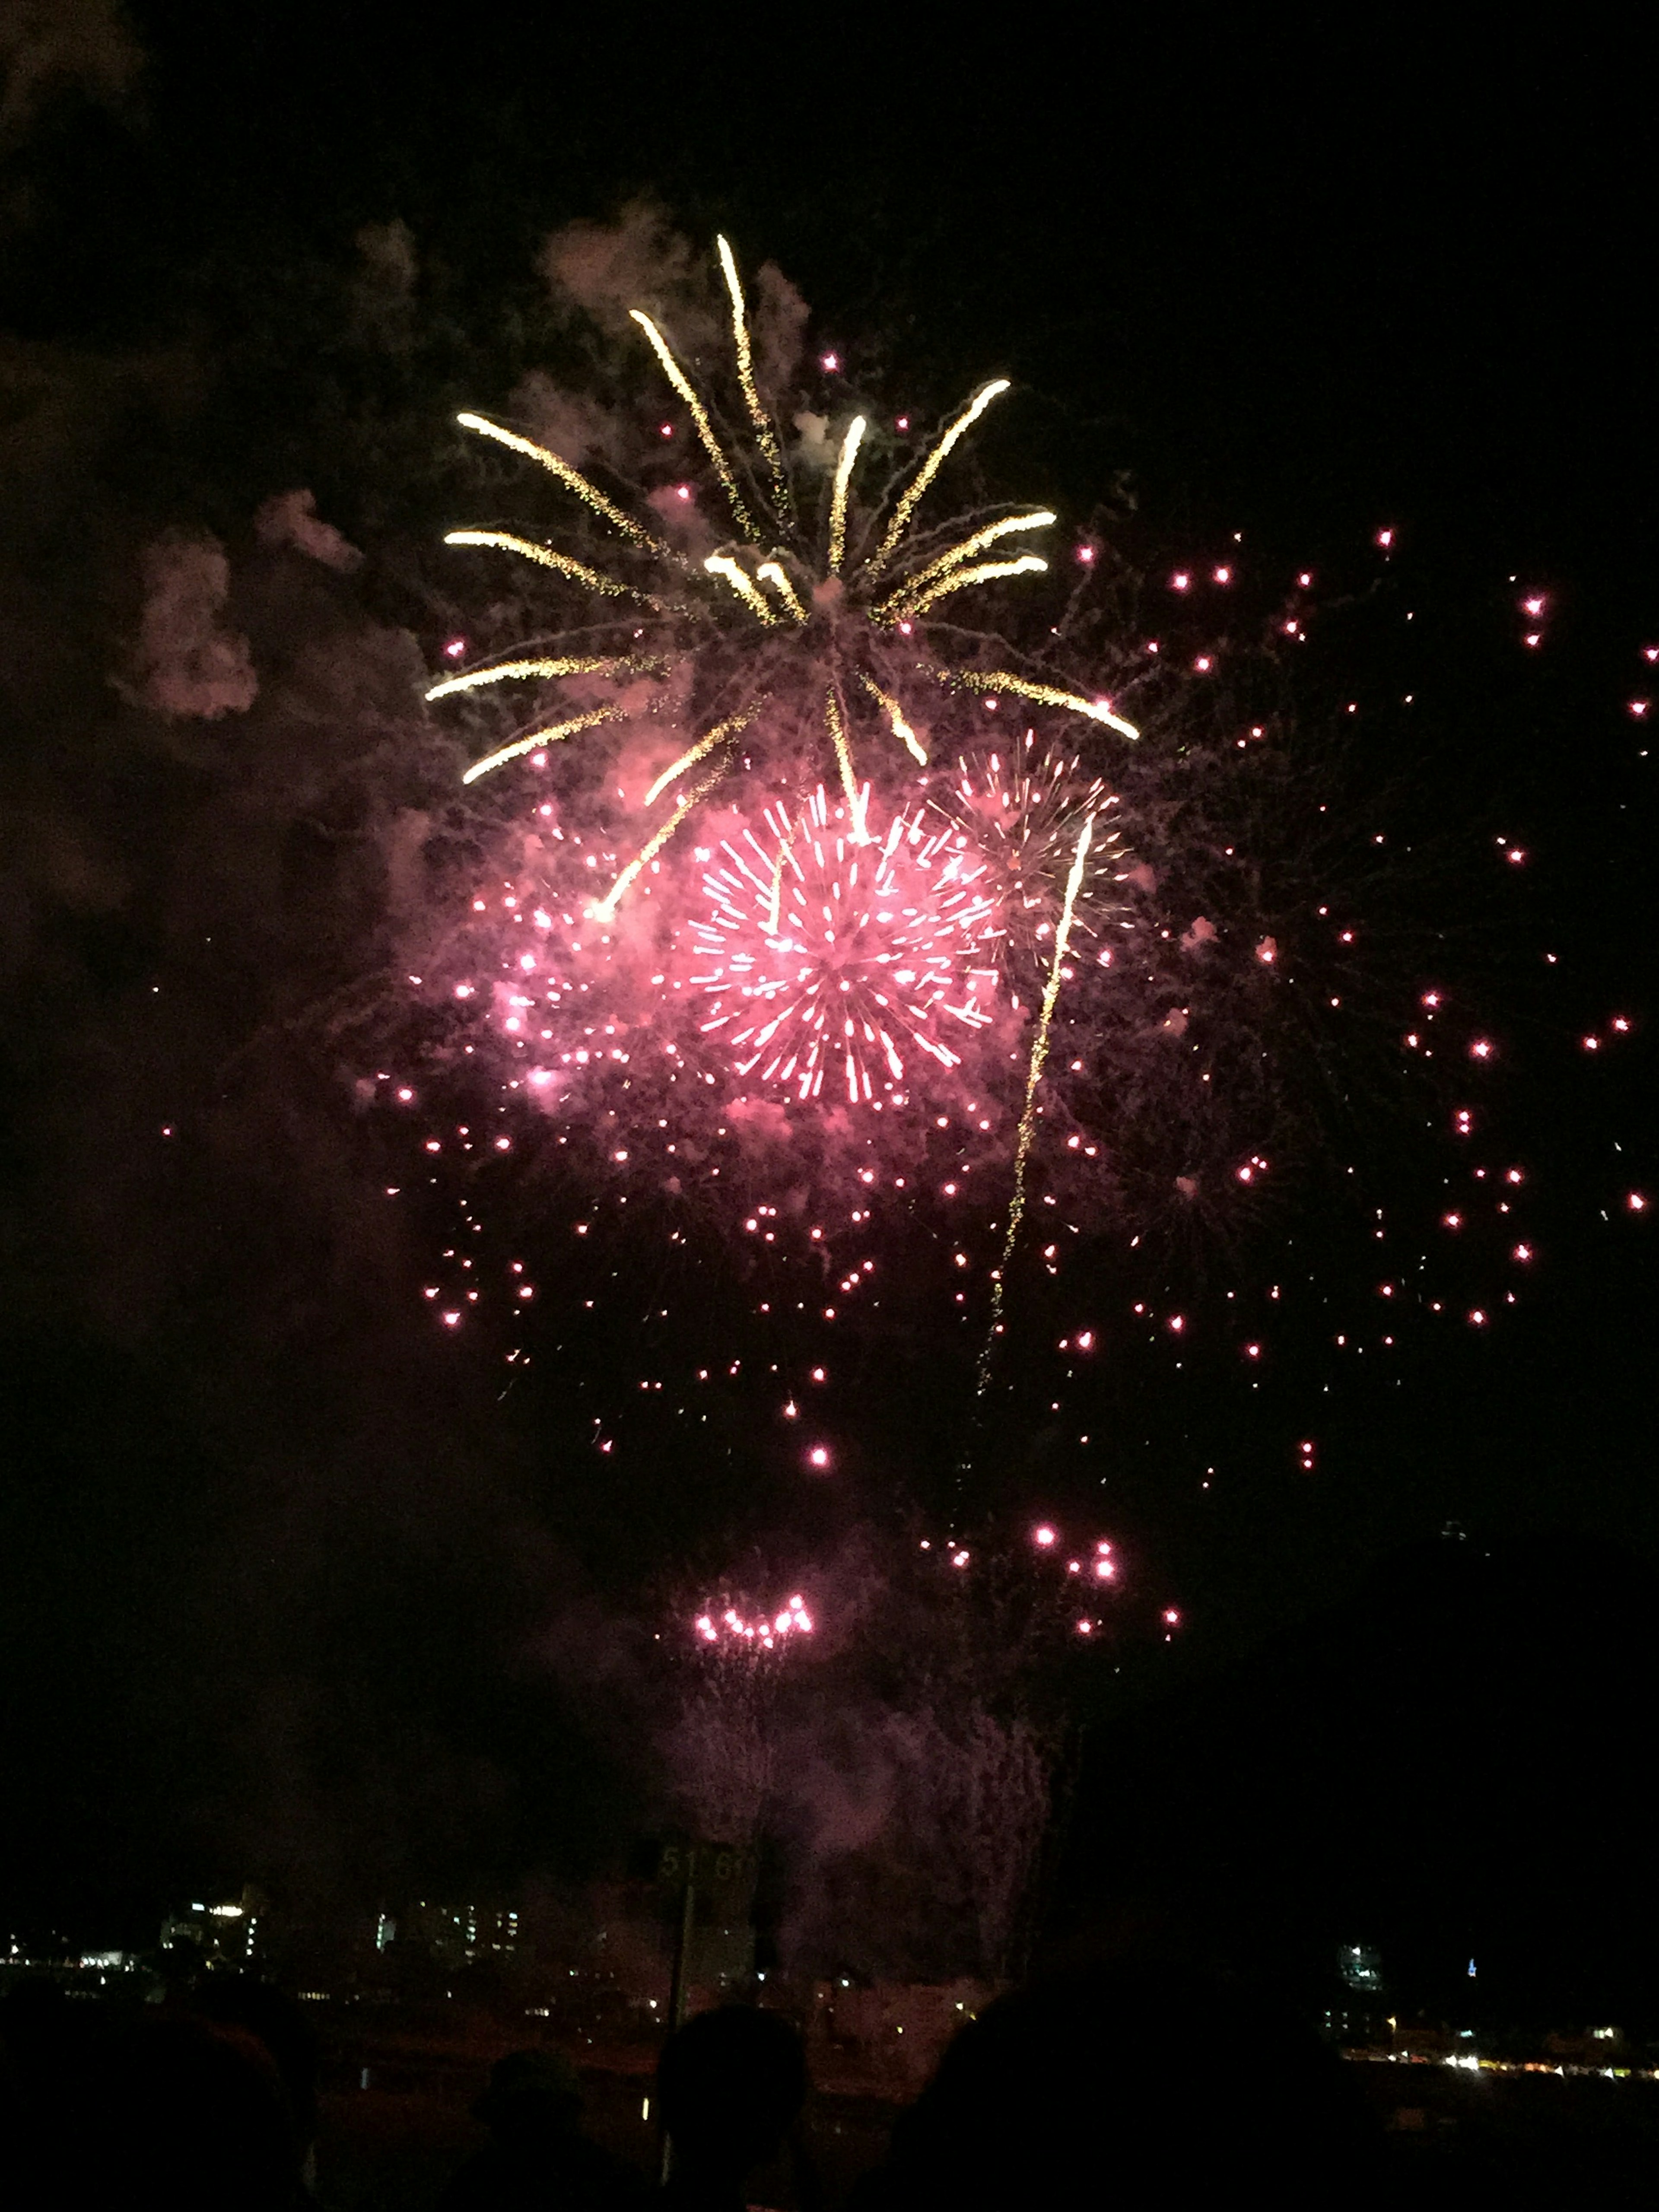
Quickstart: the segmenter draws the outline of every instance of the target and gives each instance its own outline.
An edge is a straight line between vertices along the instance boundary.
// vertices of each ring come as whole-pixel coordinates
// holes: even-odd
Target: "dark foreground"
[[[1354,2061],[1348,2071],[1382,2131],[1390,2197],[1413,2208],[1472,2203],[1649,2203],[1659,2197],[1659,2082],[1468,2075],[1438,2064],[1391,2065]],[[485,2138],[470,2110],[487,2079],[488,2057],[459,2051],[423,2056],[362,2044],[336,2060],[322,2101],[318,2166],[319,2195],[331,2212],[427,2212],[460,2161]],[[807,2137],[829,2212],[845,2205],[855,2183],[881,2161],[901,2101],[817,2090],[809,2108]],[[585,2068],[586,2132],[644,2171],[654,2171],[659,2143],[649,2111],[650,2075],[642,2061],[638,2070]],[[752,2203],[801,2212],[794,2178],[783,2164],[753,2177]],[[1103,2142],[1103,2185],[1110,2169],[1109,2147]]]

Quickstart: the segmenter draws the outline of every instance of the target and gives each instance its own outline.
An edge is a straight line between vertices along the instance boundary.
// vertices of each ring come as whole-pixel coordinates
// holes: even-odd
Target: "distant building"
[[[1384,1987],[1380,1955],[1374,1948],[1362,1945],[1352,1944],[1340,1947],[1338,1954],[1338,1972],[1346,1986],[1357,1993],[1372,1996],[1380,1996]]]
[[[395,1919],[383,1911],[378,1916],[374,1940],[375,1951],[384,1953],[395,1942],[422,1946],[437,1962],[454,1968],[484,1960],[513,1958],[520,1945],[520,1915],[517,1909],[498,1905],[457,1904],[421,1899]]]
[[[174,1910],[162,1920],[159,1941],[163,1955],[179,1962],[181,1958],[193,1966],[246,1969],[263,1955],[262,1925],[268,1913],[269,1899],[254,1884],[245,1885],[238,1899],[211,1903],[198,1900]]]

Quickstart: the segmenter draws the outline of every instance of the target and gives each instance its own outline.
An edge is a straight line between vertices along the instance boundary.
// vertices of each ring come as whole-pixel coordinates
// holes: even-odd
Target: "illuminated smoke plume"
[[[844,1972],[936,1981],[966,1973],[994,1979],[1018,1971],[1056,1792],[1064,1789],[1066,1682],[1119,1644],[1127,1622],[1114,1616],[1146,1603],[1120,1590],[1109,1540],[1074,1555],[1046,1522],[1012,1541],[986,1526],[967,1542],[852,1534],[798,1589],[766,1605],[725,1594],[676,1619],[670,1631],[673,1692],[663,1750],[680,1812],[717,1840],[765,1844],[776,1853],[787,1899],[780,1936],[786,1963],[799,1973]]]

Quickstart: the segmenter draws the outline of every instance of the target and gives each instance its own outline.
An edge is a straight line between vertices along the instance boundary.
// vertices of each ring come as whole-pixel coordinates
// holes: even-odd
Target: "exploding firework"
[[[1073,910],[1072,933],[1093,941],[1097,956],[1106,948],[1099,942],[1115,921],[1125,928],[1126,903],[1120,891],[1129,862],[1114,818],[1121,801],[1103,778],[1085,775],[1077,756],[1037,750],[1034,732],[1028,730],[1012,758],[997,752],[959,759],[955,774],[930,806],[949,828],[955,867],[974,889],[981,921],[977,932],[981,958],[994,964],[1015,995],[1046,981],[1076,848],[1085,823],[1092,824],[1089,854]]]
[[[923,532],[917,512],[952,451],[1008,386],[1000,379],[982,385],[889,491],[866,503],[854,489],[870,420],[856,413],[844,424],[828,485],[805,454],[786,453],[755,380],[746,307],[735,260],[723,239],[718,249],[728,297],[743,437],[725,436],[658,323],[638,308],[632,314],[689,419],[714,481],[708,514],[697,486],[683,482],[649,503],[650,521],[547,446],[471,411],[458,417],[463,427],[540,465],[574,501],[587,558],[512,531],[467,529],[451,532],[447,542],[532,562],[584,596],[587,610],[614,603],[619,613],[565,633],[556,652],[522,648],[441,679],[426,695],[434,702],[522,682],[560,686],[531,722],[469,766],[467,782],[611,723],[658,724],[678,747],[648,781],[642,801],[653,827],[595,902],[608,917],[696,807],[736,796],[737,780],[760,766],[769,791],[795,803],[817,781],[839,782],[853,839],[862,841],[869,774],[929,761],[928,726],[951,695],[1015,697],[1134,738],[1139,732],[1103,698],[1004,667],[981,666],[947,649],[963,637],[937,611],[964,592],[1047,568],[1045,558],[1013,541],[1048,529],[1056,519],[1049,510],[1015,507]]]
[[[641,361],[672,368],[673,419],[539,399],[528,437],[476,418],[511,502],[527,460],[554,479],[558,544],[508,528],[456,533],[472,557],[546,588],[544,615],[509,594],[480,623],[477,665],[452,634],[434,696],[465,738],[475,799],[453,817],[479,857],[465,912],[433,910],[433,939],[409,948],[425,1064],[391,1061],[380,1082],[420,1111],[467,1218],[428,1293],[444,1323],[538,1310],[520,1271],[531,1210],[586,1261],[556,1285],[537,1267],[544,1322],[514,1328],[513,1361],[562,1304],[599,1319],[616,1284],[660,1279],[661,1322],[690,1271],[722,1270],[727,1305],[698,1290],[696,1349],[641,1343],[635,1414],[593,1421],[595,1449],[658,1449],[669,1424],[724,1421],[757,1371],[776,1378],[780,1452],[812,1475],[852,1476],[864,1453],[845,1360],[805,1433],[793,1426],[827,1352],[818,1331],[892,1342],[925,1312],[955,1323],[951,1406],[964,1407],[978,1346],[984,1464],[999,1461],[990,1353],[1018,1316],[1019,1366],[1068,1452],[1096,1454],[1103,1420],[1075,1407],[1095,1348],[1170,1363],[1236,1358],[1244,1390],[1268,1392],[1285,1308],[1315,1294],[1299,1255],[1266,1255],[1285,1206],[1316,1182],[1367,1254],[1367,1323],[1334,1331],[1336,1353],[1393,1354],[1407,1307],[1487,1330],[1516,1295],[1487,1279],[1429,1291],[1389,1247],[1411,1221],[1372,1202],[1361,1167],[1375,1123],[1417,1120],[1468,1152],[1488,1143],[1492,1106],[1464,1086],[1504,1079],[1504,1042],[1443,998],[1444,874],[1428,883],[1408,808],[1370,773],[1413,739],[1410,692],[1299,714],[1288,671],[1335,617],[1306,569],[1231,545],[1172,566],[1131,567],[1098,538],[1068,548],[1076,578],[1057,594],[1026,550],[1048,513],[989,507],[927,532],[952,457],[1000,393],[987,386],[928,443],[872,408],[837,417],[842,370],[762,404],[729,255],[736,381],[693,387],[653,317]],[[1538,1247],[1505,1186],[1504,1266],[1535,1272]],[[1434,1235],[1483,1269],[1466,1193]],[[529,684],[542,711],[511,732],[495,718]],[[936,1424],[939,1459],[963,1451],[957,1417]],[[1522,872],[1525,842],[1498,841],[1504,876]],[[483,1255],[513,1218],[495,1289]]]
[[[704,881],[711,910],[690,931],[703,968],[692,981],[709,995],[703,1035],[725,1040],[737,1076],[782,1089],[801,1102],[842,1094],[854,1106],[885,1094],[902,1103],[908,1062],[921,1053],[945,1070],[958,1066],[962,1054],[940,1032],[981,1029],[989,1018],[974,1001],[969,967],[988,924],[988,905],[969,876],[964,881],[947,836],[899,814],[879,838],[870,826],[867,793],[854,806],[832,805],[821,787],[795,817],[769,808],[764,817],[767,842],[746,830],[738,842],[725,841]]]

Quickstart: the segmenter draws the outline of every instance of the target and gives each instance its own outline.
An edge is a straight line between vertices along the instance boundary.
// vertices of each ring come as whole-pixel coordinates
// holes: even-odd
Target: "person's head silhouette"
[[[664,2049],[658,2069],[659,2112],[672,2150],[672,2185],[676,2193],[702,2202],[741,2201],[741,2183],[750,2170],[776,2155],[805,2102],[808,2079],[800,2039],[787,2022],[753,2008],[733,2004],[699,2015],[678,2030]]]

